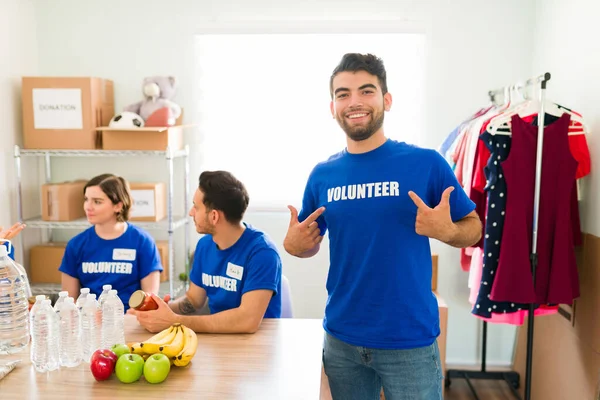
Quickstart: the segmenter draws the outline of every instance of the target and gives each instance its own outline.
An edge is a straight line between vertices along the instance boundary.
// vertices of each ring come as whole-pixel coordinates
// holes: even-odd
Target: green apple
[[[167,377],[170,371],[171,364],[169,359],[166,355],[161,353],[157,353],[150,356],[146,361],[144,365],[143,372],[145,378],[147,382],[152,383],[160,383],[164,381]]]
[[[112,346],[110,350],[111,350],[117,355],[117,359],[121,357],[122,356],[120,355],[132,353],[128,345],[124,344],[116,344]]]
[[[131,383],[139,380],[143,373],[144,365],[144,360],[140,355],[136,354],[124,354],[118,358],[115,368],[115,373],[117,377],[121,382],[126,383]]]

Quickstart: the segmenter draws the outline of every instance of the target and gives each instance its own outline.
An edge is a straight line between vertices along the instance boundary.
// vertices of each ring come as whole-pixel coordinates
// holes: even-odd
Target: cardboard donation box
[[[102,128],[102,141],[104,150],[136,150],[159,151],[166,151],[167,147],[173,150],[180,150],[184,148],[183,131],[183,126],[175,126],[171,127],[148,127],[124,129],[125,128]]]
[[[114,97],[113,82],[105,79],[89,77],[22,77],[22,103],[24,148],[29,149],[102,149],[101,136],[97,131],[97,127],[107,125],[114,114]]]
[[[156,243],[161,260],[163,271],[160,276],[160,281],[163,282],[169,280],[169,258],[168,241],[160,241],[159,239]]]
[[[168,146],[171,150],[180,150],[184,148],[184,138],[183,133],[184,129],[192,127],[194,125],[182,125],[183,116],[183,112],[175,122],[175,126],[157,127],[149,127],[145,126],[140,128],[136,127],[127,128],[117,127],[102,127],[98,128],[102,135],[103,150],[135,150],[158,151],[166,151]]]
[[[66,243],[52,242],[30,247],[30,283],[61,283],[61,274],[58,270],[62,261],[66,246]]]
[[[47,184],[42,185],[41,193],[42,201],[42,209],[41,218],[45,221],[69,221],[85,217],[84,207],[84,188],[87,181],[85,180],[72,181],[59,183]]]
[[[157,182],[153,183],[130,183],[130,188],[132,200],[132,206],[130,212],[130,221],[159,221],[165,218],[167,213],[166,206],[166,186],[164,182]]]

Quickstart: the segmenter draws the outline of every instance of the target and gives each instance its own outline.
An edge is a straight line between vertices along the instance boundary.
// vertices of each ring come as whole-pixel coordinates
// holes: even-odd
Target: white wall
[[[14,144],[22,144],[21,133],[22,120],[20,102],[21,75],[38,74],[38,60],[36,30],[35,11],[33,2],[29,0],[1,0],[0,5],[0,52],[2,60],[0,64],[0,107],[2,117],[0,119],[0,140],[2,151],[0,155],[0,226],[8,227],[18,220],[16,202],[16,184],[13,151]],[[39,200],[36,180],[23,184],[23,192],[26,197],[26,205],[35,205]],[[37,163],[28,163],[22,167],[26,173],[37,176]],[[17,251],[16,258],[21,261],[21,256]]]
[[[486,93],[490,89],[517,81],[529,75],[531,64],[534,2],[511,0],[499,2],[461,1],[374,0],[368,3],[351,0],[301,1],[229,0],[214,1],[172,0],[170,4],[157,0],[102,1],[96,2],[73,0],[36,0],[39,70],[41,75],[94,75],[114,79],[117,110],[140,98],[140,82],[145,75],[172,74],[179,78],[182,85],[176,100],[186,109],[187,122],[193,122],[196,109],[195,74],[193,36],[209,29],[242,29],[250,24],[255,28],[262,22],[303,31],[320,31],[346,25],[355,33],[364,20],[396,30],[409,31],[415,27],[427,33],[426,146],[436,147],[457,123],[487,101]],[[467,276],[458,266],[459,252],[434,242],[433,248],[440,256],[440,292],[450,306],[448,362],[477,363],[481,324],[470,314],[466,284]],[[290,279],[293,288],[296,317],[321,318],[326,297],[324,286],[329,256],[325,250],[313,260],[297,260],[284,254],[284,272]],[[493,325],[489,331],[489,363],[508,364],[512,356],[514,328]],[[250,213],[247,220],[268,231],[281,246],[289,218],[286,209],[279,213]],[[53,164],[57,180],[98,173],[98,164],[87,160],[60,160]],[[106,167],[131,179],[148,179],[147,164],[132,165],[119,159]],[[201,169],[200,149],[201,133],[195,132],[187,138],[192,147],[192,181]]]
[[[597,29],[597,17],[600,13],[600,2],[593,0],[573,0],[568,3],[558,0],[537,0],[537,6],[532,71],[533,75],[550,72],[551,76],[546,92],[549,100],[553,100],[582,114],[590,130],[587,139],[592,161],[592,173],[582,180],[580,208],[583,231],[600,237],[600,175],[596,172],[600,158],[600,142],[598,134],[600,130],[600,81],[598,74],[600,70],[600,42]]]

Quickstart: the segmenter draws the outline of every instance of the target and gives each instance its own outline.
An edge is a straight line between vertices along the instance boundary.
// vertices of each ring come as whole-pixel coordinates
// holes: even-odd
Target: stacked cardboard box
[[[84,188],[87,181],[85,180],[72,181],[59,183],[45,184],[41,187],[42,194],[41,198],[42,202],[42,220],[47,221],[69,221],[85,217],[84,206]]]
[[[97,131],[98,127],[107,125],[114,114],[114,97],[113,82],[106,79],[90,77],[22,77],[22,97],[24,148],[29,149],[102,149],[101,138]]]

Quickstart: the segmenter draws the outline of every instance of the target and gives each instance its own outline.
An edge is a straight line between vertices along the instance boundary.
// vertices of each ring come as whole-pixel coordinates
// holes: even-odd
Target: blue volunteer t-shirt
[[[125,311],[129,308],[128,302],[131,295],[134,291],[141,289],[141,280],[153,271],[163,271],[159,254],[154,240],[148,233],[137,227],[128,223],[126,231],[120,237],[110,240],[106,240],[99,237],[92,226],[71,239],[67,244],[59,271],[78,279],[81,287],[90,288],[90,293],[95,293],[98,298],[102,292],[102,285],[109,284],[118,291],[118,295],[123,302]]]
[[[321,206],[325,206],[325,213],[317,220],[322,234],[329,230],[330,250],[330,266],[326,286],[328,293],[323,326],[329,334],[351,345],[387,349],[405,349],[427,346],[433,343],[440,333],[437,301],[431,289],[432,270],[429,238],[417,234],[415,230],[417,208],[407,192],[413,190],[429,207],[434,207],[440,202],[443,191],[452,185],[455,189],[450,196],[451,219],[455,222],[474,210],[475,205],[465,194],[448,164],[436,151],[417,147],[388,139],[383,145],[372,151],[361,154],[351,154],[345,150],[331,157],[314,168],[308,180],[299,217],[300,222]]]
[[[241,236],[234,245],[224,250],[219,250],[211,235],[205,235],[198,241],[195,252],[190,277],[191,282],[202,288],[207,292],[211,314],[240,307],[242,295],[250,291],[264,289],[274,291],[273,295],[263,318],[279,318],[281,314],[281,284],[282,264],[279,254],[275,245],[267,235],[248,224],[244,223],[246,228]]]

